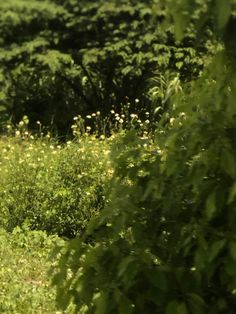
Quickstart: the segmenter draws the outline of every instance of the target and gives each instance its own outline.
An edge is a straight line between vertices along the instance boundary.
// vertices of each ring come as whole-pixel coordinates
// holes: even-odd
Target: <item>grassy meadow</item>
[[[126,128],[139,130],[143,137],[147,138],[149,122],[147,113],[144,122],[135,114],[128,115],[115,113],[113,109],[108,119],[103,119],[98,112],[87,116],[83,119],[79,116],[74,118],[71,128],[73,135],[67,140],[60,140],[44,129],[40,122],[37,123],[38,130],[32,133],[28,129],[29,120],[26,116],[16,125],[8,125],[6,134],[0,138],[0,169],[1,173],[0,190],[0,222],[0,235],[1,239],[0,250],[1,272],[0,313],[39,313],[43,314],[56,313],[70,313],[72,305],[66,311],[62,312],[56,306],[56,291],[51,282],[52,277],[50,273],[53,265],[57,263],[59,255],[53,253],[57,247],[77,236],[82,236],[90,219],[98,216],[100,212],[109,201],[107,197],[114,170],[113,170],[110,155],[111,148],[118,140],[124,136],[124,123]],[[106,129],[110,130],[109,137],[105,133]]]
[[[47,313],[61,313],[57,308],[55,302],[55,291],[52,287],[48,275],[50,264],[48,257],[51,250],[58,239],[48,236],[45,232],[24,230],[19,228],[15,228],[12,233],[8,233],[3,229],[0,230],[0,255],[1,265],[0,278],[1,282],[0,309],[1,313],[36,313],[40,314]]]

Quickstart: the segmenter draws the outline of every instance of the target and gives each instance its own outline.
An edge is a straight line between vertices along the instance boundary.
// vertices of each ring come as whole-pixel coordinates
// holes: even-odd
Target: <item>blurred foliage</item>
[[[187,90],[178,91],[168,100],[168,109],[163,115],[154,139],[137,136],[134,131],[126,133],[113,148],[112,155],[114,174],[110,192],[110,201],[99,217],[95,217],[88,226],[84,235],[69,242],[61,257],[59,267],[55,268],[54,283],[57,287],[58,303],[63,310],[72,301],[76,306],[75,313],[121,313],[209,314],[234,314],[236,305],[236,235],[235,231],[236,219],[235,209],[236,195],[236,145],[236,114],[235,103],[236,93],[235,32],[235,1],[202,1],[181,0],[168,2],[168,7],[175,21],[175,30],[178,40],[182,40],[186,25],[194,15],[195,3],[201,10],[197,14],[199,22],[198,38],[203,34],[201,26],[209,18],[214,26],[214,31],[221,47],[212,61],[197,80],[189,85]]]
[[[98,110],[108,112],[112,106],[119,109],[121,104],[126,105],[130,103],[132,108],[137,107],[153,110],[151,97],[149,92],[154,86],[153,78],[163,76],[166,72],[179,73],[182,81],[188,81],[197,76],[207,59],[208,54],[213,51],[213,35],[209,22],[202,37],[196,38],[196,18],[192,20],[185,32],[184,40],[180,43],[175,42],[173,24],[168,22],[165,5],[160,1],[154,0],[144,1],[122,0],[97,1],[49,0],[7,0],[0,3],[0,83],[1,89],[0,100],[1,120],[11,119],[18,122],[25,114],[29,116],[32,123],[38,120],[63,134],[67,132],[72,118],[79,113],[88,113]],[[135,102],[136,98],[140,99],[139,107]]]
[[[17,313],[21,314],[30,313],[40,314],[43,313],[60,314],[55,302],[55,290],[51,287],[47,272],[51,265],[51,263],[48,259],[51,250],[55,245],[56,242],[63,241],[55,236],[47,236],[46,232],[38,231],[29,231],[25,225],[22,229],[18,227],[13,230],[12,234],[7,233],[6,231],[0,228],[0,278],[1,282],[0,305],[0,309],[1,313]]]

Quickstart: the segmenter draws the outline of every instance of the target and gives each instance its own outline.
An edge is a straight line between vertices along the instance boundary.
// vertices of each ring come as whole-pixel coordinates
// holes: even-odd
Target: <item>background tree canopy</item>
[[[195,22],[199,11],[188,25],[182,42],[175,42],[173,25],[168,22],[166,17],[167,13],[162,1],[151,0],[147,1],[117,0],[102,1],[44,0],[7,0],[0,3],[0,78],[1,90],[0,99],[1,119],[2,123],[9,119],[15,122],[20,120],[23,115],[28,115],[32,126],[39,119],[44,125],[54,127],[61,133],[66,133],[73,117],[79,113],[89,113],[99,110],[106,113],[113,107],[119,108],[129,102],[133,111],[136,97],[141,100],[142,107],[152,111],[152,88],[158,84],[156,79],[167,73],[179,73],[182,81],[188,81],[197,76],[202,69],[206,54],[212,50],[213,35],[209,23],[201,37],[196,37]]]

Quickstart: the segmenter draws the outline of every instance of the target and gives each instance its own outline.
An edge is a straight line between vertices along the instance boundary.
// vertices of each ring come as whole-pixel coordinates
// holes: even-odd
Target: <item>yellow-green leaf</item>
[[[229,244],[229,249],[231,257],[235,260],[236,260],[236,242],[231,241]]]
[[[236,181],[230,189],[229,189],[228,204],[232,203],[234,200],[236,196]]]
[[[228,21],[230,16],[231,10],[232,1],[230,0],[216,0],[216,14],[218,27],[220,30],[224,28]]]
[[[235,178],[236,174],[236,160],[234,155],[228,150],[224,150],[224,151],[221,158],[221,163],[222,167],[227,174],[232,177]]]
[[[217,208],[216,207],[216,203],[215,192],[214,192],[212,193],[208,196],[208,197],[206,201],[206,214],[209,219],[213,217],[214,213],[215,213]]]

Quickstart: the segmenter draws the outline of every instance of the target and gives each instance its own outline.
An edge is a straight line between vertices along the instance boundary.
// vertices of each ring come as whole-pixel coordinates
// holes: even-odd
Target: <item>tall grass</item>
[[[2,136],[0,140],[0,169],[1,173],[0,188],[0,224],[6,231],[12,231],[15,227],[27,225],[31,230],[43,230],[51,234],[56,234],[70,238],[82,233],[91,217],[98,215],[108,200],[107,191],[113,172],[110,161],[110,148],[122,134],[127,127],[138,129],[145,135],[149,125],[147,118],[143,123],[136,113],[130,114],[124,109],[120,114],[112,110],[109,117],[103,118],[99,112],[93,113],[84,118],[80,116],[75,117],[72,124],[73,138],[62,143],[57,139],[52,137],[48,131],[44,131],[41,122],[37,122],[38,132],[32,134],[28,129],[29,118],[25,117],[15,126],[7,125],[7,136]]]

